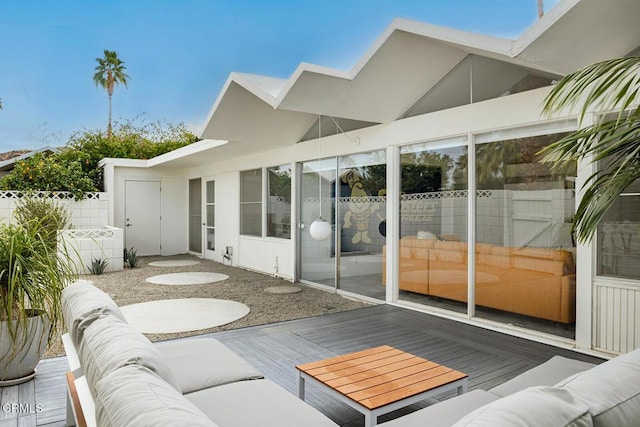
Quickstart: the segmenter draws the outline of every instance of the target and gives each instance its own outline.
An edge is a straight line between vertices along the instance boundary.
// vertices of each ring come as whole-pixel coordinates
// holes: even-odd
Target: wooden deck
[[[248,360],[267,377],[295,394],[297,374],[295,365],[311,362],[376,346],[389,345],[465,373],[469,375],[469,389],[489,389],[547,360],[555,354],[597,363],[601,360],[573,352],[414,311],[386,305],[380,305],[352,311],[211,334]],[[0,427],[17,426],[64,426],[65,402],[65,358],[42,361],[36,380],[22,386],[3,388],[1,397],[2,403],[29,402],[42,405],[42,411],[35,414],[20,414],[0,411]],[[362,426],[364,421],[363,415],[309,385],[305,400],[342,426]],[[381,418],[381,422],[426,405],[421,403]]]

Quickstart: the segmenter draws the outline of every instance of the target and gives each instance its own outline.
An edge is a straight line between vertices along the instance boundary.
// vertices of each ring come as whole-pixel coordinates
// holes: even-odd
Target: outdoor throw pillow
[[[575,375],[560,382],[557,386],[567,390],[578,399],[588,405],[593,419],[594,427],[628,427],[640,425],[640,349],[617,357],[601,364],[589,370]]]
[[[568,391],[557,388],[542,386],[544,387],[532,387],[511,395],[507,396],[475,410],[453,425],[456,427],[485,427],[507,426],[530,427],[589,427],[593,426],[588,406],[574,398]]]

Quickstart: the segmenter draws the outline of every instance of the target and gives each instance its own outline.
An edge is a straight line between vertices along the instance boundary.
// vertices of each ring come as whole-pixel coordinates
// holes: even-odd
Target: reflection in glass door
[[[202,251],[202,206],[201,183],[201,178],[189,180],[189,251],[200,254]]]
[[[386,240],[386,151],[382,150],[368,153],[362,153],[339,157],[339,174],[338,227],[340,231],[339,242],[339,263],[340,267],[339,288],[344,291],[381,300],[385,300],[385,289],[383,279],[383,256]]]
[[[325,240],[319,241],[312,239],[309,233],[309,228],[312,222],[319,218],[321,209],[321,217],[329,222],[335,231],[335,192],[336,170],[336,158],[318,160],[301,163],[300,183],[299,242],[299,279],[335,288],[336,278],[335,233]],[[320,200],[320,189],[322,195]]]

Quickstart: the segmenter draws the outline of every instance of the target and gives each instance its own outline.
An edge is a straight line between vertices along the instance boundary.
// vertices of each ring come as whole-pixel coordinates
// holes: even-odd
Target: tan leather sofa
[[[519,248],[498,246],[480,243],[476,245],[476,288],[475,299],[477,305],[568,324],[575,321],[575,264],[571,251],[542,248]],[[434,239],[418,239],[414,236],[400,239],[400,289],[404,290],[463,302],[467,302],[467,265],[468,261],[467,242],[441,241]],[[386,265],[383,263],[383,284],[386,284]]]

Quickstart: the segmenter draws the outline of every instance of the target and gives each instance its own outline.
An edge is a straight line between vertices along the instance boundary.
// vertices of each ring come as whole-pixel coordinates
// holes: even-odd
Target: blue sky
[[[128,88],[116,87],[113,99],[114,120],[128,120],[139,116],[148,121],[182,122],[195,129],[202,125],[230,72],[235,71],[287,78],[302,61],[349,71],[396,16],[468,31],[510,38],[517,37],[537,19],[537,0],[271,0],[124,0],[74,1],[0,0],[0,96],[4,108],[0,113],[0,152],[14,149],[64,145],[72,131],[105,128],[107,119],[107,93],[92,82],[96,60],[105,49],[115,50],[124,62],[131,80]],[[545,10],[552,8],[558,0],[545,0]]]

